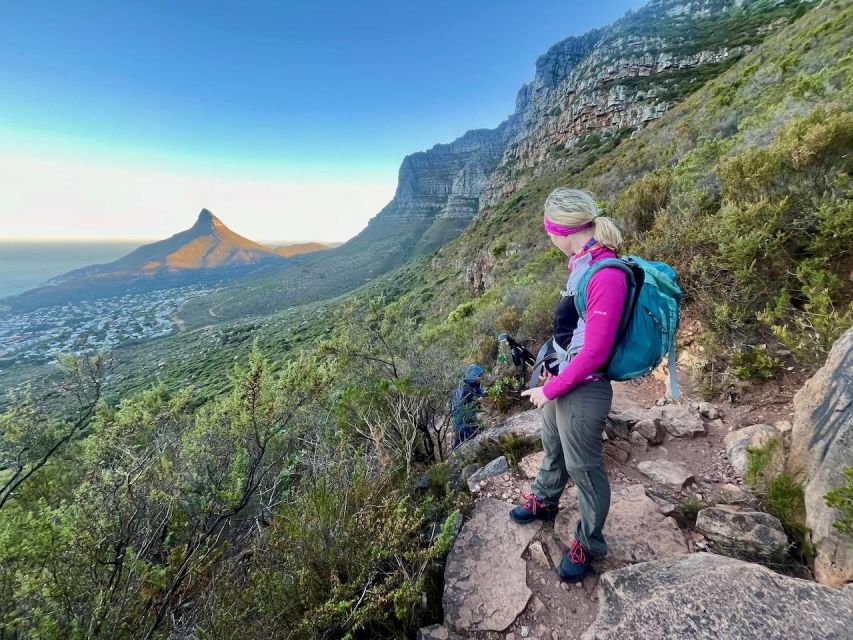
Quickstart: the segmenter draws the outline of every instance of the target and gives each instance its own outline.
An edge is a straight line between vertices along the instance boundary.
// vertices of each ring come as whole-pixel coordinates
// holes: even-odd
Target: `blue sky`
[[[560,39],[610,22],[641,2],[635,0],[569,1],[398,2],[8,2],[0,8],[0,235],[16,237],[158,237],[188,226],[199,208],[206,205],[239,232],[261,240],[347,239],[393,196],[397,169],[404,155],[460,136],[466,129],[495,126],[513,110],[516,90],[533,75],[535,58]],[[325,226],[311,216],[313,193]],[[43,175],[21,185],[24,170]],[[147,211],[145,226],[137,223],[141,211]]]

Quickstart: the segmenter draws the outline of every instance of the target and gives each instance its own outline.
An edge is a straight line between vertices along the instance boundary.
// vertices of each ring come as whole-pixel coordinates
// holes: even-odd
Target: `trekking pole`
[[[502,333],[497,336],[498,342],[506,343],[510,351],[513,362],[518,368],[519,372],[519,389],[524,388],[527,377],[527,364],[533,364],[534,360],[532,355],[524,346],[520,344],[508,333]]]

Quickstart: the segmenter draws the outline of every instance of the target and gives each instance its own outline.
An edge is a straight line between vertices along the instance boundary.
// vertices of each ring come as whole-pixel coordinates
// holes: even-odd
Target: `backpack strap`
[[[577,293],[574,298],[576,309],[580,318],[585,320],[586,306],[586,297],[588,285],[592,277],[603,268],[611,267],[619,269],[626,274],[627,286],[626,303],[630,300],[630,304],[624,304],[615,344],[622,338],[631,318],[642,281],[638,284],[637,276],[629,261],[617,258],[607,258],[592,264],[582,278]]]
[[[629,259],[607,258],[593,264],[582,278],[575,300],[576,309],[580,318],[585,319],[586,305],[586,294],[588,285],[593,275],[604,268],[611,267],[619,269],[626,275],[627,287],[626,296],[619,325],[610,354],[602,369],[606,373],[614,355],[616,348],[626,333],[632,319],[644,280],[642,268]]]

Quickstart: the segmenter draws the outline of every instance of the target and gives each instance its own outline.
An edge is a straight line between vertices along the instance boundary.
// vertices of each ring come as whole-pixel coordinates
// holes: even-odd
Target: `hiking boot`
[[[589,570],[591,560],[588,552],[577,540],[572,540],[569,549],[564,556],[558,568],[558,574],[564,581],[571,582],[577,582],[581,581]]]
[[[510,515],[513,520],[519,523],[526,524],[536,520],[551,521],[555,519],[559,509],[556,505],[550,506],[546,505],[543,501],[532,494],[528,495],[524,495],[525,501],[520,505],[510,511]]]

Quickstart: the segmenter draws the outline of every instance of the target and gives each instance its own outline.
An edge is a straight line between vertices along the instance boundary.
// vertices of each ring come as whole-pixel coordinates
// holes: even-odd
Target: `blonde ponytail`
[[[594,221],[595,229],[594,236],[600,244],[609,247],[615,251],[622,242],[622,237],[621,233],[612,219],[602,216],[600,211],[593,198],[588,192],[564,187],[560,187],[551,192],[545,202],[545,215],[555,223],[568,227],[577,227]]]
[[[594,219],[595,229],[594,236],[600,244],[605,246],[615,251],[623,240],[621,233],[612,219],[603,216],[599,216]]]

